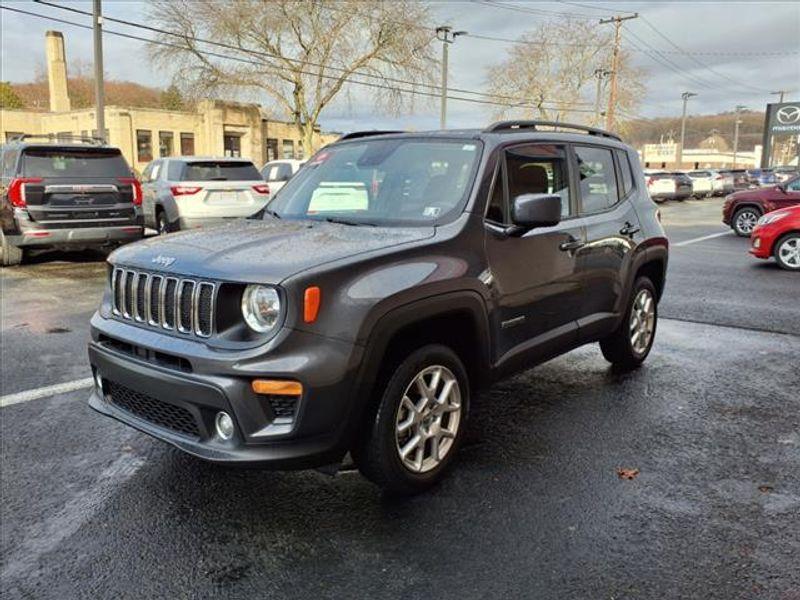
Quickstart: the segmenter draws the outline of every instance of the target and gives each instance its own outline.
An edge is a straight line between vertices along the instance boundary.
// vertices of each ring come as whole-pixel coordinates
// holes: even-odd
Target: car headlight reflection
[[[274,288],[260,285],[248,285],[243,295],[241,304],[242,314],[248,326],[253,330],[260,333],[269,332],[276,328],[279,322],[281,311],[281,303],[279,294]]]

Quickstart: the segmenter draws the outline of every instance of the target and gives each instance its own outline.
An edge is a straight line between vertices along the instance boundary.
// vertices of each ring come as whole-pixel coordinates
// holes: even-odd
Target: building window
[[[241,136],[237,134],[224,134],[224,155],[227,157],[241,157]]]
[[[152,150],[152,133],[148,130],[136,130],[137,148],[137,161],[141,163],[146,163],[152,161],[153,157]]]
[[[272,138],[267,138],[266,143],[266,162],[278,159],[278,139]]]
[[[296,155],[295,159],[296,158],[300,160],[304,159],[305,155],[302,139],[298,141],[298,146]]]
[[[159,131],[159,157],[168,157],[173,155],[173,150],[174,146],[173,141],[173,133],[166,131]]]
[[[288,140],[284,139],[282,143],[283,147],[282,152],[282,159],[294,159],[294,140]]]
[[[192,156],[195,154],[194,143],[194,133],[180,133],[180,143],[181,155],[186,156]]]

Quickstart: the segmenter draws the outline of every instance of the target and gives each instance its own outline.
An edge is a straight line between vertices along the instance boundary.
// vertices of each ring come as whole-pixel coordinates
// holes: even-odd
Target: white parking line
[[[93,378],[86,378],[25,391],[7,395],[0,396],[0,407],[4,407],[33,400],[92,387],[93,383]]]
[[[672,244],[670,245],[673,247],[678,247],[685,246],[696,243],[711,239],[725,236],[729,235],[733,235],[734,231],[725,231],[727,232],[722,232],[708,235]]]

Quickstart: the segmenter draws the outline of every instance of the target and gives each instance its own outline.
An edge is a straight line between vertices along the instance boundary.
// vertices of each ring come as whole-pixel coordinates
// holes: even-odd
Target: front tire
[[[24,258],[24,250],[11,244],[7,239],[5,235],[0,230],[0,264],[3,266],[16,266],[21,264]]]
[[[358,468],[367,479],[388,490],[402,494],[415,494],[426,490],[441,480],[457,452],[462,440],[469,407],[469,382],[463,363],[449,347],[432,343],[408,355],[395,369],[382,391],[376,407],[370,414],[362,437],[353,453]]]
[[[741,237],[749,237],[751,234],[761,214],[759,210],[752,207],[744,207],[737,210],[734,214],[732,221],[732,227],[735,233]]]
[[[792,232],[781,237],[775,245],[774,254],[776,261],[781,268],[792,271],[800,271],[800,233],[796,232]]]
[[[640,366],[647,357],[651,349],[655,338],[658,316],[656,291],[652,282],[648,277],[642,276],[635,281],[626,312],[616,331],[600,341],[600,347],[604,357],[617,368],[624,370],[631,370]]]

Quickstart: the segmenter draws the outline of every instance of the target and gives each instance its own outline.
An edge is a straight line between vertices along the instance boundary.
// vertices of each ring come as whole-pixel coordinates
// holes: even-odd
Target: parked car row
[[[646,185],[652,199],[659,203],[668,200],[683,201],[690,198],[705,198],[729,194],[736,191],[762,188],[784,183],[798,175],[798,167],[790,166],[768,169],[701,169],[686,171],[667,171],[645,170]]]
[[[119,149],[105,145],[99,139],[77,136],[56,140],[50,136],[21,135],[0,147],[0,262],[5,266],[21,264],[29,250],[47,248],[71,248],[113,247],[143,238],[145,226],[162,233],[217,224],[232,219],[248,217],[262,210],[271,197],[300,169],[303,160],[276,160],[265,164],[260,171],[248,159],[207,157],[173,157],[156,159],[147,165],[140,178],[136,177]]]

